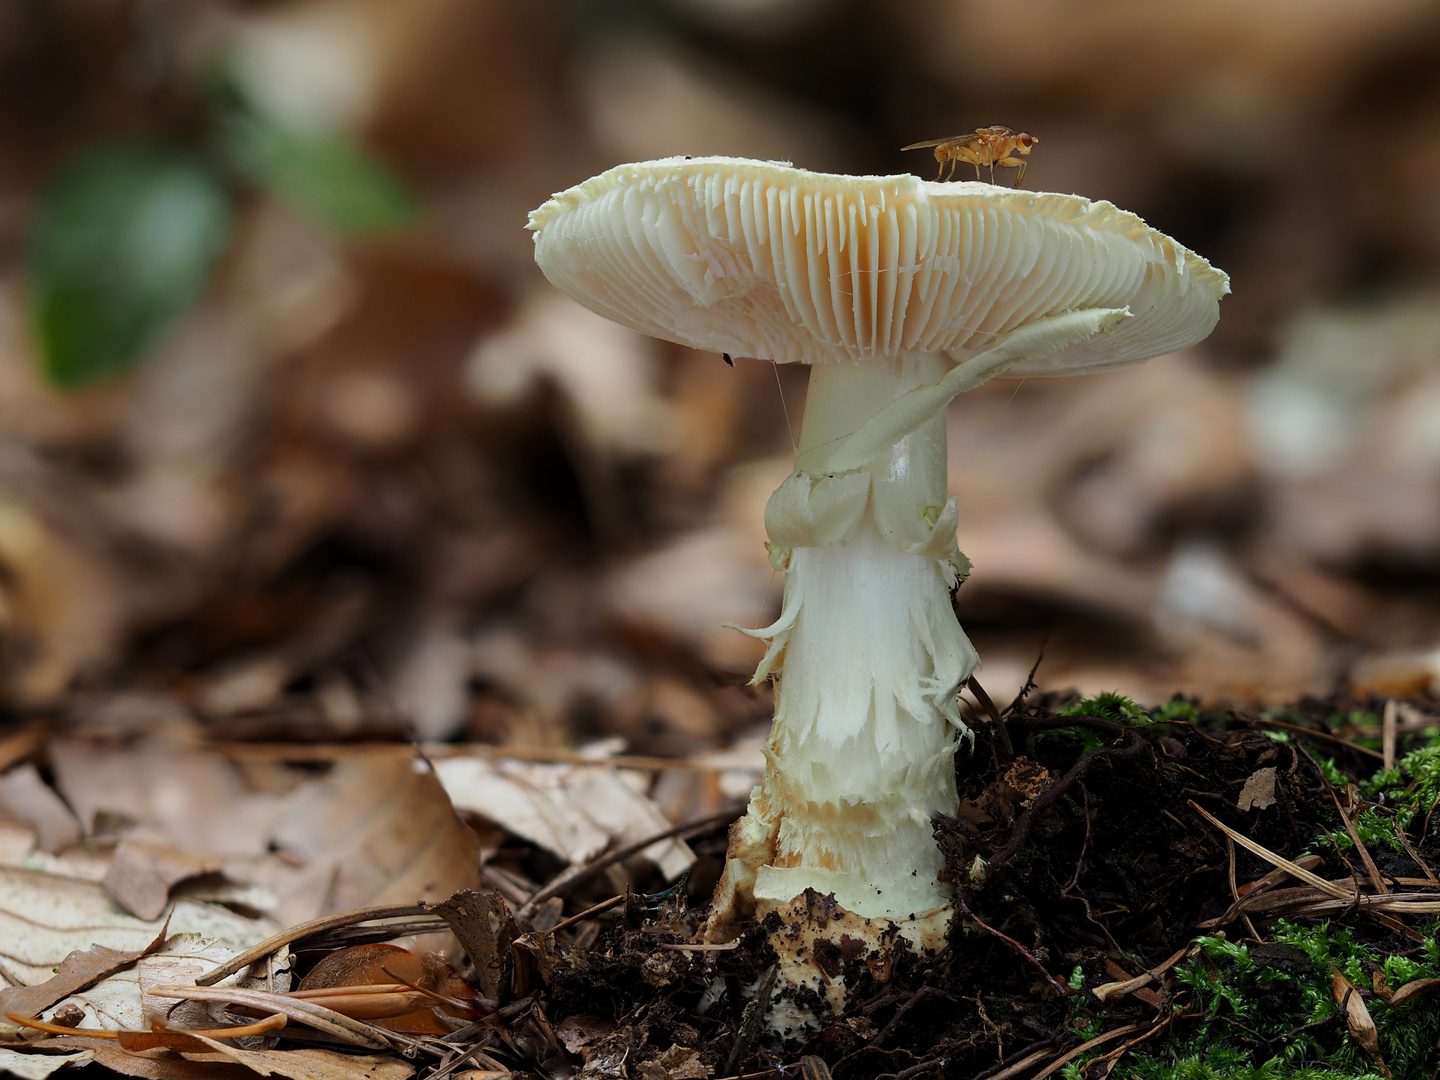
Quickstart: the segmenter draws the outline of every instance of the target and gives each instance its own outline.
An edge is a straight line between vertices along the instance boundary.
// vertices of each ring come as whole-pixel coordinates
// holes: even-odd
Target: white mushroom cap
[[[1129,308],[1132,316],[1114,331],[1010,369],[1016,374],[1065,374],[1118,366],[1185,347],[1206,338],[1218,320],[1218,300],[1229,291],[1228,277],[1199,256],[1108,202],[973,183],[931,183],[912,176],[860,177],[814,173],[784,165],[737,158],[675,158],[618,166],[555,196],[530,215],[537,262],[552,284],[594,311],[645,334],[707,350],[784,362],[810,363],[914,354],[940,354],[958,362],[989,346],[996,336],[1040,318],[1082,308]]]

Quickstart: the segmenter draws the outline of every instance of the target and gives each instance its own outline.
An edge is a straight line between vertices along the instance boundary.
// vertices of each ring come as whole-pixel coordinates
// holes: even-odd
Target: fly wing
[[[955,136],[913,143],[901,148],[902,151],[932,148],[945,144],[962,142],[970,136]]]

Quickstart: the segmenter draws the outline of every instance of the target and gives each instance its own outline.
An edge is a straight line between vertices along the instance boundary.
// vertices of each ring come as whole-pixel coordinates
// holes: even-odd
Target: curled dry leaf
[[[1414,998],[1440,989],[1440,978],[1428,978],[1411,981],[1396,989],[1387,1000],[1389,1005],[1396,1007],[1402,1006]]]
[[[119,842],[102,884],[107,892],[121,907],[142,919],[156,919],[165,909],[170,887],[184,880],[222,870],[225,861],[217,857],[180,850],[170,846],[127,837]]]
[[[634,770],[619,770],[600,759],[595,765],[547,764],[509,760],[491,761],[477,756],[444,758],[435,765],[447,793],[458,808],[475,813],[572,863],[584,863],[610,846],[628,844],[665,830],[671,823],[642,790],[649,778]],[[668,879],[674,879],[694,862],[694,855],[683,841],[668,838],[652,845],[644,851]]]
[[[1391,1074],[1381,1055],[1377,1030],[1372,1017],[1358,989],[1337,969],[1332,968],[1331,985],[1334,999],[1346,1016],[1348,1029],[1352,1038],[1366,1050],[1384,1076],[1388,1078]]]
[[[0,776],[0,810],[29,823],[35,828],[39,847],[45,851],[55,853],[80,839],[81,829],[70,809],[44,781],[33,763],[25,761]]]
[[[480,885],[478,843],[474,833],[458,818],[444,788],[429,767],[402,748],[384,747],[339,756],[328,775],[296,792],[285,821],[274,837],[278,847],[306,864],[299,870],[268,863],[268,882],[281,896],[280,915],[288,922],[302,921],[323,912],[343,911],[364,906],[444,899],[458,890]]]
[[[510,948],[518,933],[509,908],[499,894],[493,891],[462,890],[435,907],[436,912],[442,916],[460,942],[474,967],[483,996],[493,1001],[500,999],[506,975]]]

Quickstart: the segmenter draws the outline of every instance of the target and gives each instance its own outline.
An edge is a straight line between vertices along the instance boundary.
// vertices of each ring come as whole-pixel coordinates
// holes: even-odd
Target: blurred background
[[[1440,693],[1440,9],[1435,0],[1100,0],[1083,6],[1044,0],[0,0],[0,642],[4,707],[12,716],[111,717],[164,703],[224,738],[337,741],[399,733],[547,748],[618,735],[632,754],[690,756],[760,739],[769,717],[768,689],[745,686],[761,646],[720,625],[771,620],[783,586],[766,561],[761,510],[789,466],[807,372],[652,342],[601,320],[554,293],[533,266],[524,215],[557,191],[621,161],[684,153],[752,155],[825,171],[934,174],[931,157],[898,147],[999,122],[1039,136],[1025,185],[1115,201],[1232,274],[1218,331],[1198,348],[1107,375],[992,384],[950,408],[951,489],[961,497],[960,545],[976,566],[957,598],[992,697],[1008,701],[1038,658],[1040,686],[1266,703],[1357,687],[1384,694]]]

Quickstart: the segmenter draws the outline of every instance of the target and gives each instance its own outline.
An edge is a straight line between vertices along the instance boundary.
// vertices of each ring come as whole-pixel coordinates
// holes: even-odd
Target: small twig
[[[1423,872],[1430,883],[1440,887],[1440,880],[1436,876],[1434,872],[1412,845],[1398,821],[1391,821],[1399,842],[1409,856]]]
[[[1427,812],[1420,834],[1420,842],[1423,843],[1429,832],[1429,828],[1432,817],[1437,807],[1440,807],[1440,793],[1437,793],[1436,799],[1432,802],[1431,806]]]
[[[1331,897],[1349,902],[1357,900],[1360,895],[1358,888],[1348,891],[1268,849],[1221,822],[1192,799],[1187,801],[1190,807],[1240,845],[1267,862],[1286,871],[1291,876],[1308,884]]]
[[[1370,756],[1383,761],[1383,754],[1358,745],[1350,741],[1330,733],[1292,724],[1262,718],[1246,716],[1243,721],[1252,726],[1289,731],[1338,744],[1356,752]]]
[[[1148,983],[1152,981],[1163,988],[1162,977],[1199,947],[1192,943],[1184,946],[1159,964],[1126,981],[1108,983],[1094,988],[1091,992],[1100,1002],[1107,1002],[1113,998],[1123,996],[1142,988]]]
[[[971,691],[982,708],[990,718],[994,725],[1007,759],[1014,759],[1014,750],[1007,729],[999,711],[993,701],[975,676],[971,674],[966,685]]]
[[[1171,1023],[1177,1014],[1172,1013],[1159,1023],[1135,1038],[1128,1040],[1117,1049],[1096,1060],[1100,1062],[1109,1062],[1109,1066],[1102,1075],[1107,1077],[1113,1070],[1115,1065],[1123,1055],[1136,1045],[1156,1035]]]
[[[943,1069],[949,1059],[942,1056],[923,1061],[896,1073],[880,1074],[876,1076],[874,1080],[907,1080],[924,1072],[934,1069]]]
[[[1029,963],[1039,971],[1051,987],[1062,996],[1069,996],[1074,992],[1071,988],[1057,981],[1034,955],[1019,942],[981,920],[969,907],[962,892],[956,889],[956,902],[962,913],[982,929],[1010,945],[1015,950]]]
[[[478,1068],[496,1071],[505,1070],[503,1065],[484,1051],[488,1043],[477,1043],[459,1053],[451,1060],[438,1066],[427,1076],[425,1080],[444,1080],[462,1067],[467,1062],[471,1062]]]
[[[716,814],[666,829],[644,839],[602,855],[586,863],[571,866],[534,893],[517,911],[515,917],[517,923],[528,924],[538,906],[547,900],[586,880],[614,864],[636,855],[655,843],[674,837],[683,838],[689,834],[703,832],[726,820],[732,820],[743,811],[743,807],[733,806]]]
[[[998,1071],[980,1073],[975,1080],[1008,1080],[1045,1058],[1053,1054],[1053,1050],[1047,1047],[1032,1052],[1013,1064]]]
[[[972,1080],[1003,1080],[1028,1067],[1040,1055],[1052,1052],[1055,1040],[1053,1036],[1032,1043],[1002,1059],[988,1069],[976,1075]]]
[[[621,905],[627,901],[627,894],[621,894],[599,903],[577,914],[565,919],[541,933],[553,934],[589,917]]]
[[[1228,859],[1228,878],[1233,905],[1239,905],[1241,898],[1238,887],[1236,873],[1236,855],[1235,844],[1232,838],[1227,835],[1226,840]],[[1240,913],[1252,940],[1261,940],[1261,936],[1251,920],[1247,912],[1241,911]]]
[[[1049,630],[1047,629],[1042,639],[1038,655],[1027,676],[1025,683],[1005,711],[1005,716],[1014,713],[1023,703],[1031,690],[1037,689],[1035,677],[1044,657],[1045,648],[1048,642]]]
[[[881,1031],[869,1041],[869,1048],[879,1048],[893,1032],[907,1013],[925,999],[937,997],[953,1003],[955,998],[933,987],[923,986],[899,1007],[894,1015]]]
[[[745,1009],[736,1039],[726,1063],[724,1071],[728,1074],[736,1071],[753,1050],[759,1038],[764,1018],[768,1014],[771,996],[778,974],[779,964],[771,964],[761,976],[754,996]]]
[[[154,997],[166,999],[220,1002],[262,1009],[267,1013],[282,1013],[295,1022],[304,1024],[356,1046],[371,1049],[387,1050],[397,1047],[408,1047],[442,1056],[423,1040],[401,1033],[381,1028],[289,994],[276,994],[236,987],[160,986],[147,991]]]
[[[1083,868],[1084,860],[1091,834],[1091,826],[1090,811],[1088,799],[1088,790],[1082,782],[1076,782],[1082,794],[1085,828],[1081,850],[1077,858],[1076,867],[1071,879],[1061,890],[1061,895],[1067,895],[1077,884]]]
[[[1198,929],[1204,930],[1226,925],[1240,914],[1242,908],[1249,910],[1253,905],[1253,901],[1283,883],[1290,875],[1282,867],[1271,871],[1256,881],[1245,895],[1234,902],[1222,916],[1196,924]],[[1316,855],[1306,855],[1297,859],[1295,864],[1307,870],[1314,870],[1323,864],[1323,859]]]
[[[1329,793],[1337,811],[1355,847],[1358,852],[1376,891],[1382,894],[1390,892],[1372,857],[1360,838],[1353,820],[1342,806],[1336,792],[1327,782]]]
[[[1043,1080],[1086,1051],[1094,1047],[1150,1026],[1147,1022],[1139,1022],[1109,1031],[1083,1043],[1058,1058],[1034,1076],[1030,1080]]]
[[[1135,734],[1130,743],[1121,747],[1098,747],[1085,752],[1071,769],[1035,799],[1029,808],[1024,810],[1017,822],[1009,841],[987,860],[988,868],[992,870],[1002,865],[1015,855],[1028,837],[1033,820],[1068,791],[1071,786],[1081,779],[1095,762],[1103,758],[1110,759],[1127,758],[1141,751],[1147,745],[1144,739]]]
[[[1382,750],[1383,768],[1388,771],[1395,767],[1398,727],[1398,703],[1393,697],[1386,701],[1383,712],[1382,723]]]
[[[431,906],[423,902],[417,904],[368,907],[318,918],[285,929],[196,978],[196,986],[210,986],[235,973],[282,947],[319,933],[373,920],[417,916],[431,913]]]
[[[448,925],[443,919],[438,918],[420,918],[395,922],[387,925],[342,927],[337,929],[316,934],[305,939],[303,946],[305,950],[326,951],[356,945],[388,941],[402,937],[446,932]]]

